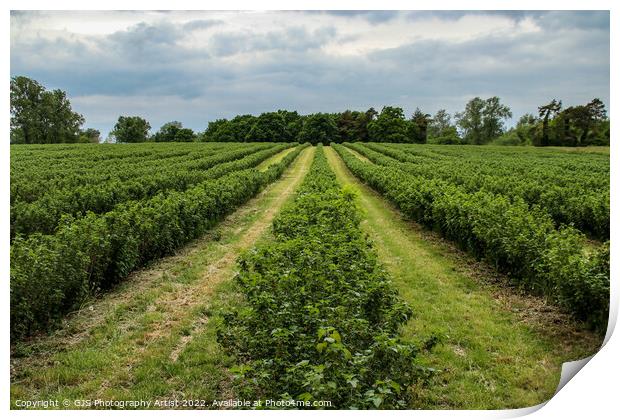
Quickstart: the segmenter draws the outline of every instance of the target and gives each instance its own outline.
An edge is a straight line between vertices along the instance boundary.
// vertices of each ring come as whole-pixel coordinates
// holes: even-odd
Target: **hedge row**
[[[401,341],[397,336],[399,328],[411,315],[411,309],[400,299],[386,272],[381,268],[372,247],[360,229],[360,216],[352,192],[340,189],[319,144],[313,164],[293,203],[283,209],[273,222],[274,240],[244,254],[240,259],[240,271],[236,279],[246,299],[240,310],[224,315],[224,325],[218,331],[218,339],[227,351],[236,356],[239,363],[234,369],[239,398],[266,399],[327,400],[332,402],[332,408],[393,408],[407,406],[411,395],[409,388],[429,372],[415,364],[417,349],[414,345]]]
[[[159,166],[152,166],[148,175],[138,176],[139,166],[133,170],[136,176],[125,180],[113,179],[94,185],[75,186],[51,191],[34,202],[18,202],[11,207],[11,239],[18,235],[27,236],[37,232],[45,234],[53,234],[62,217],[66,215],[81,217],[89,211],[98,214],[108,212],[121,203],[132,200],[140,200],[168,190],[183,191],[201,182],[214,179],[237,170],[251,168],[266,159],[289,147],[289,144],[278,144],[270,148],[250,148],[221,153],[196,161],[191,161],[185,164],[168,165],[163,160]]]
[[[76,308],[96,291],[107,289],[147,262],[171,253],[180,246],[204,233],[229,213],[255,195],[266,185],[278,178],[306,145],[302,145],[263,172],[252,169],[233,172],[218,179],[203,182],[183,192],[161,193],[147,200],[127,202],[102,215],[90,213],[78,220],[64,219],[55,235],[34,234],[28,238],[17,237],[11,248],[11,340],[19,339],[37,330],[51,327],[66,313]]]
[[[191,162],[204,162],[208,165],[214,156],[243,150],[247,154],[268,148],[258,144],[245,144],[222,149],[202,147],[196,144],[190,144],[191,148],[180,146],[164,149],[157,148],[152,145],[141,144],[142,149],[132,149],[135,155],[127,157],[123,146],[111,146],[120,157],[96,161],[98,148],[110,145],[92,145],[96,150],[91,150],[92,160],[89,160],[88,151],[80,149],[64,151],[64,155],[53,157],[53,150],[38,151],[35,159],[28,159],[21,148],[15,150],[11,147],[11,204],[19,202],[33,202],[53,190],[89,185],[96,185],[113,180],[126,180],[151,174],[162,165],[168,167],[178,165],[187,165]],[[116,154],[110,152],[111,157]]]
[[[507,155],[484,162],[478,158],[484,153],[477,150],[454,157],[445,156],[439,159],[407,154],[406,149],[388,145],[370,143],[350,145],[356,150],[365,155],[372,154],[369,158],[376,163],[389,165],[398,163],[388,157],[395,159],[400,162],[404,171],[427,178],[437,178],[460,185],[468,192],[473,193],[481,189],[496,194],[502,194],[509,198],[520,197],[531,206],[539,205],[548,212],[558,226],[562,224],[572,224],[583,232],[604,240],[609,239],[610,231],[610,220],[609,181],[600,172],[594,172],[598,189],[588,183],[594,174],[589,171],[568,172],[562,169],[562,165],[572,163],[574,155],[561,155],[551,163],[549,158],[542,162],[529,156],[524,158],[512,155]]]
[[[605,330],[609,309],[609,243],[590,256],[586,256],[582,249],[583,235],[571,227],[557,229],[548,214],[538,208],[530,208],[524,201],[517,198],[511,200],[504,196],[482,191],[467,193],[462,187],[437,179],[429,179],[404,172],[397,165],[383,166],[362,162],[341,145],[333,146],[350,170],[364,182],[381,193],[398,206],[405,215],[441,232],[446,237],[456,242],[479,258],[483,258],[515,280],[519,286],[546,297],[570,311],[577,317],[588,322],[596,329]]]

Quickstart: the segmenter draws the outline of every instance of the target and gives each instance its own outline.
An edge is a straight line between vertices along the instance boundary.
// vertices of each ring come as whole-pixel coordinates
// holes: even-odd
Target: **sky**
[[[537,107],[557,97],[567,106],[586,103],[596,96],[609,105],[610,28],[608,11],[508,11],[488,12],[466,11],[255,11],[242,12],[148,11],[12,11],[10,38],[11,76],[23,75],[35,79],[49,89],[66,90],[74,110],[86,117],[85,127],[99,128],[105,138],[120,115],[140,115],[149,121],[154,131],[166,122],[176,120],[197,131],[203,131],[211,120],[284,109],[296,110],[302,114],[401,106],[408,117],[418,106],[430,115],[443,108],[452,113],[462,111],[470,98],[498,96],[515,114],[509,126],[525,113],[536,113]]]

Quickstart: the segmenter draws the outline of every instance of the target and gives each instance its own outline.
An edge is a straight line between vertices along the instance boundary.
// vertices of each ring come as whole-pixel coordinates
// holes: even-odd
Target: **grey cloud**
[[[323,27],[311,32],[303,27],[298,26],[296,27],[290,27],[283,30],[271,31],[265,34],[256,34],[251,32],[239,33],[222,33],[214,35],[209,43],[209,48],[212,53],[217,56],[225,57],[244,52],[281,50],[292,51],[306,51],[312,49],[319,48],[327,42],[334,38],[337,32],[334,27]]]
[[[430,114],[443,107],[452,113],[463,108],[466,100],[475,95],[497,95],[512,108],[516,118],[555,96],[568,105],[586,101],[596,96],[609,104],[609,14],[604,12],[509,13],[516,20],[529,16],[543,29],[536,33],[493,34],[466,41],[419,41],[396,48],[379,50],[365,55],[335,56],[323,52],[320,47],[329,42],[343,40],[336,27],[326,26],[311,31],[298,19],[283,27],[261,34],[249,28],[241,32],[222,32],[228,25],[205,19],[180,24],[166,23],[141,24],[105,37],[34,38],[30,41],[12,39],[11,58],[11,75],[23,74],[38,80],[48,87],[65,89],[73,99],[105,94],[101,104],[78,99],[75,104],[83,104],[87,123],[92,119],[104,133],[111,127],[121,111],[135,103],[132,98],[147,97],[131,110],[148,118],[155,128],[172,119],[182,120],[186,127],[203,130],[209,120],[244,113],[254,114],[280,108],[295,109],[302,113],[399,105],[411,114],[417,105]],[[188,31],[214,27],[206,49],[186,49],[182,42]],[[366,12],[337,14],[341,19],[368,18]],[[260,52],[248,60],[237,60],[234,54],[251,51]]]
[[[386,22],[390,21],[394,19],[399,15],[399,11],[393,10],[335,10],[331,11],[327,11],[324,13],[336,16],[349,17],[361,17],[373,24],[377,24]]]
[[[220,25],[224,25],[224,21],[220,20],[210,19],[203,19],[199,20],[193,20],[183,25],[183,29],[191,31],[198,30],[208,29]]]
[[[609,30],[610,24],[610,15],[609,11],[553,11],[546,13],[538,15],[539,24],[545,28],[557,30],[566,29],[583,29],[587,30],[596,29]]]

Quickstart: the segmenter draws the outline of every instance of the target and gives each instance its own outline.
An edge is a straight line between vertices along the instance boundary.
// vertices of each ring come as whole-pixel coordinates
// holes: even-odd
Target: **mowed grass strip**
[[[217,344],[216,333],[222,309],[236,304],[237,296],[231,281],[234,274],[236,257],[266,234],[273,218],[302,181],[313,159],[314,148],[306,148],[279,179],[227,218],[209,234],[180,251],[174,256],[157,261],[148,268],[135,273],[113,291],[67,319],[64,327],[50,336],[38,337],[12,348],[11,367],[11,406],[15,407],[15,400],[82,399],[150,400],[167,398],[212,400],[230,398],[228,387],[230,380],[227,370],[231,360]]]
[[[362,183],[350,173],[336,152],[328,146],[325,152],[341,184],[350,186],[359,192],[359,205],[367,215],[362,225],[374,241],[380,258],[392,275],[401,295],[414,309],[414,318],[407,324],[403,336],[412,338],[436,334],[439,344],[429,353],[419,355],[420,362],[439,370],[427,388],[419,389],[419,401],[425,408],[478,409],[517,408],[536,405],[551,398],[558,384],[563,362],[579,359],[597,352],[603,338],[584,329],[540,299],[523,295],[505,285],[494,271],[459,251],[452,245],[414,223],[404,220],[399,212],[377,193]]]

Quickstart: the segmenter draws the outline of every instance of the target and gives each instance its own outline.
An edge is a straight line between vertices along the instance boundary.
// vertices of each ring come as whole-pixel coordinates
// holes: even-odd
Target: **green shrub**
[[[133,270],[152,260],[169,254],[182,245],[206,232],[225,216],[255,195],[266,185],[276,179],[307,145],[300,145],[283,159],[263,172],[252,169],[234,171],[215,180],[204,181],[185,191],[174,191],[159,194],[145,200],[124,202],[111,211],[99,216],[91,212],[81,218],[63,217],[55,235],[34,234],[27,238],[17,236],[11,247],[11,340],[16,340],[33,332],[51,327],[66,313],[76,308],[94,292],[106,289],[119,282]]]
[[[412,316],[411,310],[399,297],[387,274],[380,266],[371,245],[359,228],[360,216],[351,191],[340,189],[319,145],[312,166],[293,203],[281,211],[272,224],[275,240],[245,253],[240,260],[240,272],[236,278],[246,302],[237,312],[226,315],[224,324],[218,333],[220,343],[237,358],[239,365],[234,369],[240,396],[255,399],[330,400],[335,408],[392,408],[408,406],[411,394],[410,389],[429,372],[414,363],[418,348],[397,338],[398,328]]]
[[[480,190],[474,193],[468,192],[461,186],[435,178],[427,178],[409,173],[393,159],[372,153],[358,145],[351,146],[382,165],[362,162],[341,145],[333,146],[351,171],[364,182],[381,193],[398,206],[405,215],[441,232],[445,236],[475,255],[484,259],[507,274],[523,288],[544,296],[566,308],[578,318],[590,322],[595,329],[604,329],[609,308],[609,255],[604,250],[590,257],[584,256],[582,248],[583,234],[570,226],[557,229],[549,215],[539,207],[530,207],[520,198],[510,199],[503,195]]]

